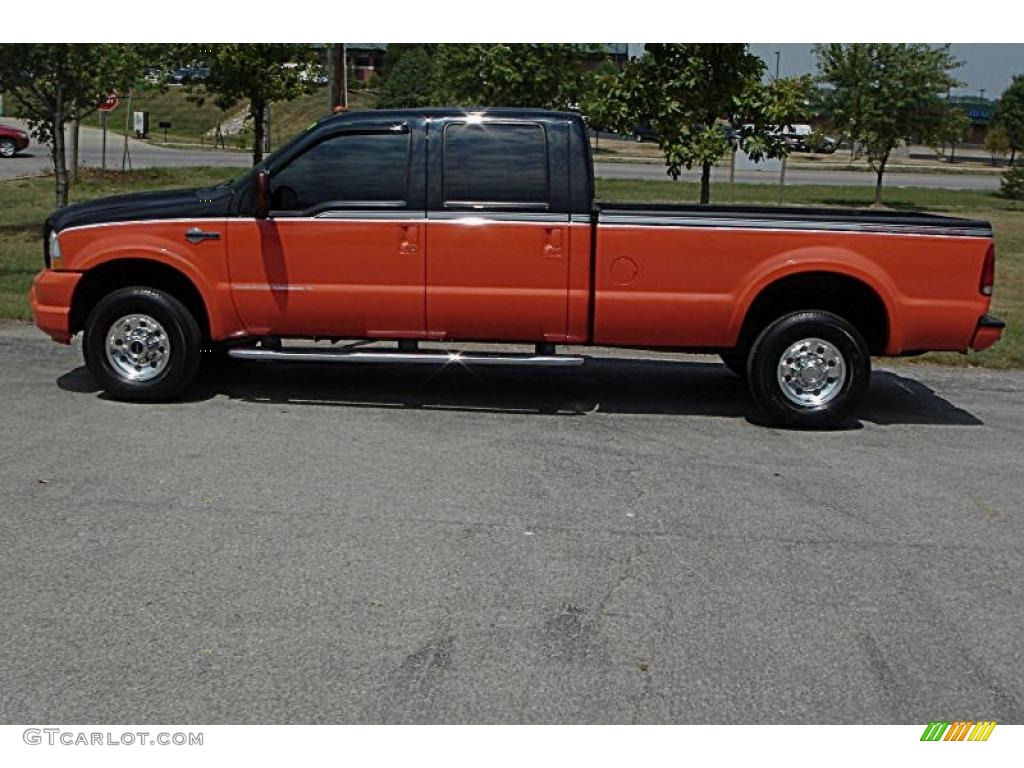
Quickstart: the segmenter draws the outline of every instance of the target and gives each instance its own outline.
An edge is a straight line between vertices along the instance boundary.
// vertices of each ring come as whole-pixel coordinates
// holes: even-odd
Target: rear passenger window
[[[311,147],[273,175],[271,182],[272,208],[277,211],[304,211],[326,203],[336,203],[340,208],[347,204],[363,207],[379,204],[394,208],[406,205],[410,141],[409,132],[345,134],[327,139]]]
[[[483,207],[492,204],[507,207],[547,208],[549,200],[547,148],[543,126],[534,124],[498,124],[486,123],[453,123],[446,126],[444,133],[444,201],[446,205]]]

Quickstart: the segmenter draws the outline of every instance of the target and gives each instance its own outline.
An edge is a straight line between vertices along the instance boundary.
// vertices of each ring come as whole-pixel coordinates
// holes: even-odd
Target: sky
[[[967,84],[962,87],[953,89],[952,95],[979,95],[981,89],[985,89],[985,98],[997,98],[1009,84],[1013,75],[1024,74],[1024,44],[954,44],[950,47],[953,55],[965,63],[956,73],[957,78]],[[784,77],[817,72],[811,44],[785,44],[759,43],[750,45],[750,50],[768,63],[769,72],[775,74],[775,51],[780,51],[780,61],[779,74]]]

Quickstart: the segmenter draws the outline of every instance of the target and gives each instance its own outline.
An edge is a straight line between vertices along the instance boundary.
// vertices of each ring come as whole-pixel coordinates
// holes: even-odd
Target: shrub
[[[984,144],[985,149],[990,153],[993,165],[1009,154],[1011,149],[1009,136],[1004,127],[998,124],[994,124],[987,132]]]
[[[1024,199],[1024,166],[1015,166],[1008,169],[1002,176],[1001,192],[1004,197],[1015,199]]]

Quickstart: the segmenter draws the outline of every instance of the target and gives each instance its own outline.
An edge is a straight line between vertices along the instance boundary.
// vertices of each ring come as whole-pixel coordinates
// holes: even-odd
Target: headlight
[[[55,231],[50,233],[49,241],[50,269],[60,269],[62,265],[61,260],[61,254],[58,234]]]

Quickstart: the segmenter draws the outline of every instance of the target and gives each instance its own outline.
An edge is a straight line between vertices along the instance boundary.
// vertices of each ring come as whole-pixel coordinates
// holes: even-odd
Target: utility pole
[[[343,43],[340,50],[341,84],[342,82],[339,105],[343,110],[348,110],[348,96],[347,65],[347,46]]]
[[[107,129],[107,110],[100,111],[101,128],[102,130],[101,153],[101,173],[105,175],[106,165]]]
[[[265,107],[264,116],[264,123],[263,150],[264,154],[269,154],[271,150],[271,103],[268,101]]]
[[[129,93],[125,117],[124,134],[122,161],[122,173],[131,168],[131,161],[129,143],[129,133],[131,122],[133,118],[133,105],[134,89],[130,89]]]
[[[781,52],[777,50],[774,53],[776,61],[775,64],[775,79],[778,80],[780,73],[780,62]]]
[[[329,108],[332,113],[347,110],[348,106],[347,92],[348,88],[347,77],[347,52],[345,44],[330,44],[328,56],[329,100]]]

